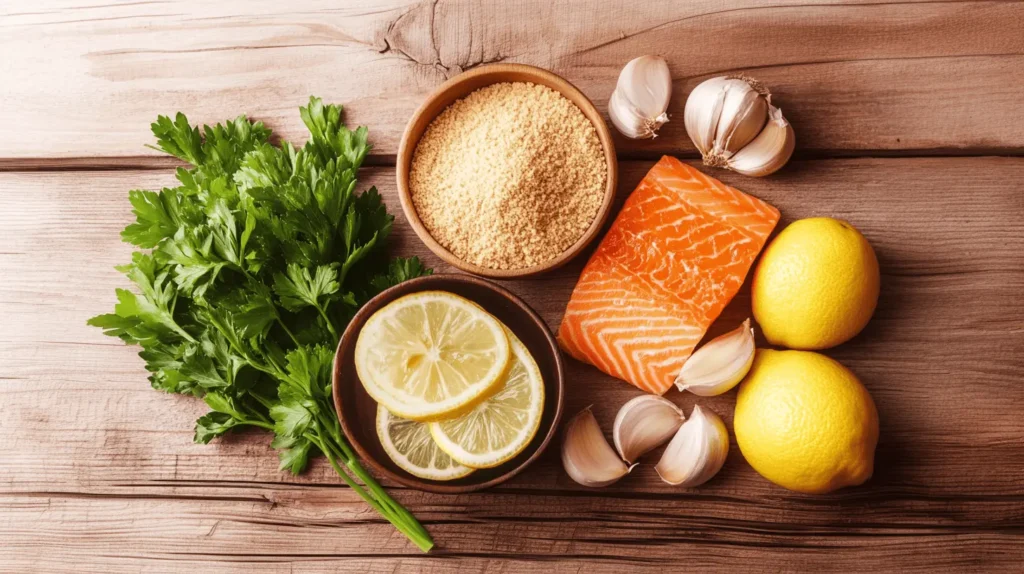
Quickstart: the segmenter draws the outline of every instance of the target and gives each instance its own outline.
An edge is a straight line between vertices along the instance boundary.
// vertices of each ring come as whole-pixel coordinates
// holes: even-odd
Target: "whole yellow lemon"
[[[878,300],[880,281],[879,265],[874,250],[860,232],[847,222],[829,218],[811,218],[797,221],[785,228],[766,249],[754,275],[752,287],[752,307],[754,316],[768,341],[774,344],[797,349],[812,350],[830,348],[851,339],[863,329],[873,314]]]
[[[734,418],[734,433],[742,454],[755,470],[770,481],[794,491],[817,494],[863,483],[871,477],[879,429],[877,410],[869,393],[852,372],[835,360],[814,352],[758,349],[751,370],[739,388]]]

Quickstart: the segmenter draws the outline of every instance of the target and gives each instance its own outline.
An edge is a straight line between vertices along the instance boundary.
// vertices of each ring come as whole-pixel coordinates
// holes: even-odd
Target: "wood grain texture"
[[[411,0],[361,2],[152,0],[87,3],[83,0],[16,0],[0,3],[0,458],[0,572],[415,572],[916,571],[1019,571],[1024,561],[1024,211],[1024,107],[1024,2],[995,0],[879,0],[638,2]],[[675,79],[670,121],[655,141],[618,140],[621,202],[661,153],[696,157],[681,124],[685,95],[705,77],[745,71],[766,82],[797,131],[797,161],[763,181],[714,170],[714,175],[779,207],[787,221],[825,214],[847,219],[862,230],[878,251],[884,277],[879,309],[864,333],[829,353],[859,374],[878,404],[882,427],[874,478],[866,485],[823,496],[800,495],[772,486],[748,466],[734,444],[722,473],[698,490],[669,487],[645,464],[611,488],[586,490],[565,477],[555,449],[511,482],[484,492],[454,497],[388,486],[395,497],[422,519],[439,544],[424,556],[352,493],[321,459],[300,477],[280,472],[264,433],[243,432],[203,445],[192,444],[192,422],[206,410],[200,401],[150,390],[138,352],[84,324],[113,305],[113,289],[127,283],[112,267],[130,258],[117,234],[131,218],[126,191],[171,184],[176,161],[144,147],[155,115],[185,111],[193,122],[216,122],[244,111],[292,141],[307,138],[296,111],[311,93],[346,105],[349,124],[368,124],[375,149],[360,182],[378,186],[397,219],[392,246],[397,253],[421,255],[440,272],[452,270],[428,252],[400,215],[392,165],[403,128],[422,98],[445,79],[488,62],[519,62],[546,67],[574,82],[603,112],[621,66],[645,52],[666,57]],[[567,415],[593,403],[599,421],[609,430],[615,411],[638,390],[567,359]],[[585,257],[547,276],[506,282],[556,328]],[[716,336],[751,314],[746,286],[709,333]],[[731,423],[735,393],[700,401]],[[668,397],[690,411],[695,397],[670,390]]]
[[[151,139],[146,128],[156,115],[185,110],[194,122],[217,122],[243,111],[266,122],[287,139],[305,138],[294,112],[312,93],[348,106],[351,122],[371,125],[379,155],[394,156],[403,126],[427,92],[447,78],[478,65],[494,62],[522,62],[548,68],[572,81],[604,111],[619,70],[631,57],[652,52],[668,58],[675,81],[670,124],[651,142],[617,141],[620,154],[647,159],[662,152],[694,155],[681,121],[685,96],[698,82],[713,75],[747,72],[766,82],[797,131],[798,157],[895,153],[936,154],[1021,153],[1020,127],[1024,122],[1018,87],[1024,77],[1024,4],[1015,1],[815,2],[736,0],[649,3],[615,0],[593,6],[581,0],[482,3],[444,0],[396,0],[342,3],[180,0],[87,4],[79,0],[41,0],[0,5],[0,131],[0,169],[20,169],[67,158],[88,166],[146,162],[158,154],[143,147]]]
[[[424,557],[348,490],[322,461],[298,478],[282,473],[263,433],[241,433],[205,446],[191,444],[192,422],[206,410],[200,401],[150,390],[135,351],[83,324],[87,317],[110,309],[114,287],[126,284],[112,266],[128,259],[130,247],[119,242],[118,232],[131,218],[126,190],[171,184],[170,170],[0,173],[0,426],[0,571],[252,571],[544,572],[703,569],[1010,571],[1024,561],[1024,390],[1019,381],[1024,368],[1024,299],[1024,158],[971,158],[799,160],[772,178],[756,180],[716,171],[723,180],[777,205],[787,220],[826,214],[847,219],[866,233],[882,263],[883,289],[878,311],[863,335],[829,353],[859,374],[877,402],[882,422],[876,474],[868,485],[823,496],[800,495],[777,488],[755,474],[734,446],[722,473],[700,489],[679,489],[662,484],[648,463],[611,488],[587,491],[566,478],[553,449],[526,473],[491,491],[462,496],[431,495],[392,486],[393,495],[421,518],[440,544],[436,552]],[[567,371],[567,414],[594,402],[597,418],[609,429],[617,407],[639,391],[570,359]],[[549,275],[506,283],[556,328],[583,260]],[[398,208],[392,168],[364,168],[361,183],[378,186],[392,210]],[[444,270],[399,217],[393,239],[396,252],[419,255]],[[749,293],[744,289],[711,331],[718,334],[749,315]],[[620,202],[653,162],[622,162]],[[731,422],[735,393],[701,401]],[[690,410],[694,398],[670,390],[668,397]]]

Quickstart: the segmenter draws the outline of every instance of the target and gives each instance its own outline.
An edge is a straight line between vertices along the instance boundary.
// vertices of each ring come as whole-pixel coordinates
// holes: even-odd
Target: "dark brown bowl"
[[[563,406],[563,365],[555,339],[543,320],[520,298],[494,283],[470,276],[441,274],[413,279],[386,290],[369,301],[350,322],[339,343],[333,369],[333,399],[346,437],[363,461],[377,474],[409,487],[436,493],[466,493],[490,487],[505,481],[519,473],[540,456],[556,433]],[[533,356],[541,371],[545,387],[545,404],[537,434],[525,450],[511,460],[494,468],[477,470],[468,476],[453,481],[436,481],[419,478],[403,470],[392,462],[380,444],[376,431],[376,402],[367,394],[357,376],[353,356],[358,333],[371,315],[388,303],[404,295],[427,290],[443,290],[462,296],[476,303],[500,320],[517,335]]]

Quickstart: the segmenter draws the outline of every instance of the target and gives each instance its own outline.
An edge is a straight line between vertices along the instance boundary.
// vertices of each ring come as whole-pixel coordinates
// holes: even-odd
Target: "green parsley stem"
[[[328,446],[341,450],[335,452],[339,459],[343,460],[348,468],[372,491],[377,498],[387,505],[396,513],[403,517],[409,526],[420,532],[425,536],[429,537],[428,533],[413,515],[399,503],[392,498],[380,485],[362,466],[351,448],[340,434],[340,430],[337,420],[333,421],[321,413],[321,425],[332,435],[333,441],[328,442]]]
[[[351,478],[337,463],[332,452],[317,436],[311,433],[305,433],[305,438],[316,445],[324,454],[337,473],[347,485],[369,504],[379,513],[386,518],[393,522],[388,516],[388,511],[364,489]]]
[[[250,425],[265,429],[265,430],[274,431],[274,425],[263,421],[251,419],[240,419],[240,424]]]
[[[396,513],[390,505],[384,506],[383,501],[376,500],[363,488],[356,483],[337,463],[334,452],[327,443],[311,433],[307,433],[305,437],[319,447],[337,473],[349,487],[353,489],[358,495],[422,550],[427,553],[433,546],[433,541],[429,535],[418,522],[411,524],[405,519],[408,513]],[[373,491],[373,485],[379,487],[371,477],[368,485]],[[395,503],[392,499],[385,494],[386,502]]]
[[[292,331],[290,330],[277,312],[275,307],[276,322],[281,326],[291,339],[297,346],[301,346],[298,340]]]
[[[399,503],[392,498],[380,485],[361,465],[348,444],[340,434],[340,426],[337,419],[332,419],[321,413],[319,415],[320,425],[330,436],[324,440],[324,445],[331,449],[336,457],[345,462],[346,466],[369,488],[381,503],[387,505],[391,511],[397,514],[408,527],[425,537],[429,538],[429,534],[413,515]]]
[[[316,308],[321,316],[324,320],[326,324],[329,331],[333,337],[335,342],[340,338],[332,322],[326,312],[324,308],[318,305]]]
[[[366,484],[380,501],[388,505],[391,510],[400,513],[404,509],[388,496],[374,479],[363,469],[347,444],[341,436],[336,434],[330,423],[324,416],[320,415],[320,423],[330,435],[327,440],[324,440],[324,445],[331,450],[334,456],[341,460]]]
[[[255,391],[250,391],[249,394],[264,406],[268,409],[273,405],[273,401],[268,398],[263,396]]]
[[[185,329],[178,324],[173,315],[177,300],[177,297],[175,296],[168,312],[161,311],[161,313],[164,317],[164,323],[170,326],[173,331],[190,343],[197,343],[196,339],[189,334]]]

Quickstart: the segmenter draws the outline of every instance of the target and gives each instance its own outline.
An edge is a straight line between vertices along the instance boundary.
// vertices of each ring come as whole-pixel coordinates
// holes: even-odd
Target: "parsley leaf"
[[[315,450],[314,445],[308,439],[300,438],[288,437],[277,435],[270,445],[274,448],[279,450],[280,470],[288,470],[296,474],[300,473],[306,468],[311,451]]]
[[[196,421],[194,440],[196,443],[207,444],[214,438],[220,436],[233,428],[238,424],[238,420],[234,418],[229,414],[216,412],[211,412]]]
[[[137,218],[137,222],[126,227],[121,234],[123,240],[143,248],[153,248],[164,238],[174,234],[179,225],[177,213],[178,209],[177,196],[173,192],[165,191],[159,193],[142,190],[134,190],[129,192],[129,200],[133,206],[133,212]]]
[[[316,266],[315,271],[312,275],[309,269],[301,267],[295,264],[288,264],[285,274],[277,273],[274,277],[274,290],[283,306],[290,311],[297,311],[308,306],[319,308],[340,290],[336,264]]]
[[[431,274],[431,270],[423,267],[422,262],[416,257],[410,258],[395,258],[390,261],[386,272],[375,276],[371,278],[370,283],[374,291],[374,295],[379,292],[413,278]]]
[[[202,152],[202,141],[198,127],[192,127],[183,113],[179,112],[173,121],[168,117],[160,115],[156,122],[151,125],[151,129],[158,141],[158,149],[196,166],[202,164],[205,158]]]

